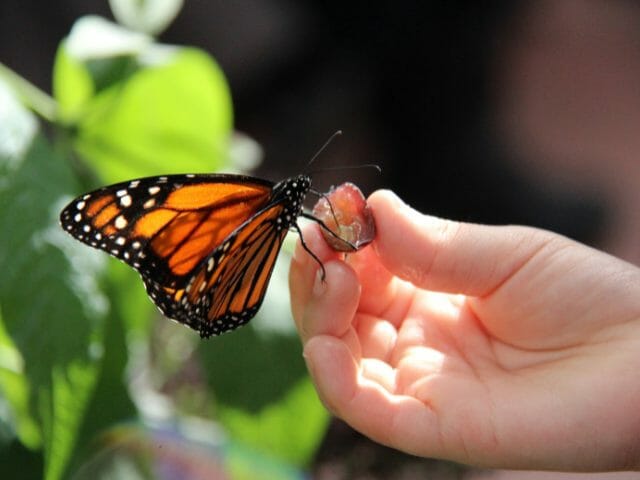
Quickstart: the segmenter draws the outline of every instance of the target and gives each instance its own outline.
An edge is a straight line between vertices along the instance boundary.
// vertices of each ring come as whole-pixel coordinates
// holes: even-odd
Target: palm
[[[362,378],[375,383],[390,395],[389,414],[402,417],[408,403],[396,400],[408,397],[415,399],[435,416],[434,420],[441,434],[438,440],[444,449],[464,456],[455,459],[469,462],[486,455],[489,448],[501,457],[513,447],[524,419],[536,418],[534,425],[528,428],[528,440],[552,432],[560,439],[563,434],[560,424],[570,422],[595,424],[591,418],[610,419],[610,406],[629,385],[611,378],[611,370],[602,368],[606,362],[615,369],[628,369],[638,348],[637,335],[619,334],[638,326],[603,325],[600,329],[577,329],[575,323],[587,321],[585,317],[574,319],[548,317],[555,309],[564,310],[561,299],[544,313],[534,309],[522,310],[517,322],[504,323],[499,312],[504,308],[505,296],[522,306],[528,294],[524,288],[522,298],[514,298],[509,284],[482,298],[433,292],[418,288],[386,272],[372,252],[362,252],[359,257],[350,259],[362,287],[360,301],[353,325],[359,341]],[[558,398],[586,398],[606,386],[608,398],[581,411],[572,403],[558,403]],[[555,451],[562,458],[564,452],[554,441],[544,456],[551,459]],[[609,312],[616,307],[605,305]]]
[[[464,296],[429,292],[415,287],[381,271],[370,262],[361,262],[362,258],[352,261],[361,280],[362,290],[361,301],[352,326],[358,340],[352,350],[359,361],[361,389],[369,388],[378,393],[388,406],[386,413],[391,418],[415,417],[415,409],[422,407],[438,431],[443,432],[438,439],[444,449],[453,452],[464,452],[465,457],[456,459],[460,461],[470,461],[468,449],[478,445],[486,445],[496,439],[495,408],[503,381],[506,368],[495,355],[497,341],[489,335],[473,312]],[[424,453],[418,440],[415,445],[404,447],[413,453]],[[393,444],[393,432],[387,431],[380,441]],[[379,271],[375,277],[364,270],[373,268]],[[406,401],[410,398],[418,402]]]

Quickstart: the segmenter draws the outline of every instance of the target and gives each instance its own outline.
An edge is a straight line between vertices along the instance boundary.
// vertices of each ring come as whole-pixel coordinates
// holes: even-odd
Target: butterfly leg
[[[321,279],[323,282],[325,281],[326,273],[324,266],[322,262],[306,244],[303,237],[302,233],[298,225],[294,222],[293,226],[296,230],[300,238],[301,244],[305,251],[311,255],[314,260],[318,263],[321,269]]]

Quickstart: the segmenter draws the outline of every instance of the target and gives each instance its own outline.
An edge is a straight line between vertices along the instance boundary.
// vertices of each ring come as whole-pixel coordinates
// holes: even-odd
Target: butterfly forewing
[[[139,271],[151,298],[165,315],[198,330],[205,338],[236,328],[254,316],[262,301],[279,251],[287,231],[300,214],[304,197],[310,187],[310,180],[305,174],[275,184],[264,180],[238,175],[173,175],[135,180],[102,188],[77,198],[63,210],[60,217],[63,228],[80,241],[114,255]]]
[[[73,200],[62,212],[60,218],[63,228],[80,241],[105,251],[129,264],[141,273],[163,283],[165,279],[174,284],[179,283],[200,260],[208,255],[231,231],[249,218],[253,212],[267,202],[272,188],[272,183],[249,177],[225,175],[174,175],[163,177],[153,177],[126,182],[102,188]]]

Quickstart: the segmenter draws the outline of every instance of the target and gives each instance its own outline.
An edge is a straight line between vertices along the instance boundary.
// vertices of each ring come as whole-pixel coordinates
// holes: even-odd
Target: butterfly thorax
[[[305,198],[311,187],[311,178],[305,174],[300,175],[283,180],[277,183],[273,188],[269,203],[272,204],[280,204],[284,206],[278,224],[281,225],[280,229],[288,229],[296,220],[302,211]]]

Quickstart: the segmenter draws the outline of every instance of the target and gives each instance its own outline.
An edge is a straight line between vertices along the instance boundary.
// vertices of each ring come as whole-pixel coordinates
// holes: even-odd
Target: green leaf
[[[163,173],[208,172],[219,170],[228,163],[233,120],[230,91],[223,73],[214,60],[202,50],[156,44],[149,36],[128,30],[99,17],[90,16],[78,19],[67,39],[60,45],[54,69],[54,95],[60,106],[60,118],[65,124],[73,126],[73,143],[78,152],[105,182],[110,183],[132,178]]]
[[[122,327],[126,330],[130,340],[148,340],[152,324],[153,316],[159,316],[158,311],[147,294],[139,274],[129,266],[121,262],[110,259],[107,279],[109,296],[113,301],[113,315],[123,323]],[[132,338],[135,334],[136,338]]]
[[[92,252],[80,251],[57,224],[58,211],[64,202],[64,192],[77,190],[72,175],[65,162],[51,150],[44,139],[38,135],[16,168],[6,157],[0,157],[0,225],[4,234],[0,237],[0,264],[4,267],[0,279],[0,303],[4,328],[24,362],[24,381],[29,387],[29,408],[31,417],[38,422],[44,447],[45,463],[44,477],[52,480],[61,478],[77,441],[77,434],[99,371],[102,353],[102,324],[108,305],[98,289],[95,273],[100,271],[100,264]]]
[[[56,53],[53,71],[53,94],[58,104],[59,121],[66,124],[71,124],[77,121],[85,111],[88,103],[95,93],[95,89],[91,75],[87,67],[80,60],[69,54],[65,40],[60,45]]]
[[[77,150],[106,182],[113,182],[157,173],[210,172],[219,169],[226,160],[231,129],[231,102],[224,78],[215,63],[204,53],[195,49],[179,49],[168,53],[168,61],[139,70],[126,79],[95,97],[87,114],[78,125]]]
[[[31,449],[35,449],[41,447],[41,438],[39,426],[29,409],[30,387],[24,372],[24,359],[5,330],[1,315],[0,317],[0,411],[5,412],[5,415],[0,415],[3,421],[7,422],[18,437],[22,444]]]
[[[219,420],[227,429],[232,442],[268,457],[276,458],[300,468],[308,465],[324,435],[329,417],[307,377],[299,339],[295,333],[289,333],[292,323],[287,305],[284,312],[279,303],[285,296],[277,288],[269,288],[269,302],[265,302],[257,318],[248,326],[199,345],[198,353],[201,358],[201,364],[217,402]],[[240,456],[232,463],[240,470],[232,469],[238,475],[233,478],[254,478],[240,473],[241,469],[250,466]],[[272,287],[279,286],[275,275]],[[282,322],[276,322],[275,318],[282,318]]]
[[[76,446],[76,442],[90,395],[93,389],[98,371],[97,365],[80,359],[61,365],[52,364],[51,375],[51,394],[44,388],[39,398],[40,407],[46,439],[45,448],[45,460],[46,464],[45,479],[61,479]]]
[[[86,465],[87,459],[92,457],[99,446],[96,434],[100,435],[114,425],[122,424],[136,418],[137,410],[130,397],[126,382],[127,377],[126,372],[129,356],[127,346],[127,332],[124,327],[123,322],[125,318],[121,314],[122,309],[118,306],[122,298],[112,291],[127,288],[129,283],[115,285],[119,279],[110,273],[107,279],[109,297],[115,302],[105,325],[105,352],[103,360],[103,367],[100,372],[91,401],[88,406],[78,437],[77,445],[69,467],[66,471],[77,473],[81,466]]]
[[[230,405],[252,412],[256,412],[283,397],[285,393],[306,375],[299,338],[294,335],[282,335],[275,332],[259,333],[250,325],[239,329],[230,334],[223,335],[206,342],[200,342],[197,353],[200,357],[209,386],[214,392],[219,403]],[[264,319],[256,318],[251,322],[257,322]]]
[[[104,89],[121,81],[133,70],[137,68],[137,56],[147,51],[152,45],[152,38],[143,34],[131,31],[99,16],[89,15],[80,18],[75,22],[68,36],[60,44],[56,53],[53,71],[53,93],[58,105],[58,121],[66,125],[72,125],[80,121],[90,108],[93,97]]]
[[[220,408],[220,420],[234,441],[250,446],[254,450],[265,453],[299,467],[303,467],[309,464],[323,437],[328,424],[329,415],[318,399],[312,383],[306,378],[293,387],[282,399],[264,408],[260,412],[253,414],[237,408],[226,406]]]

